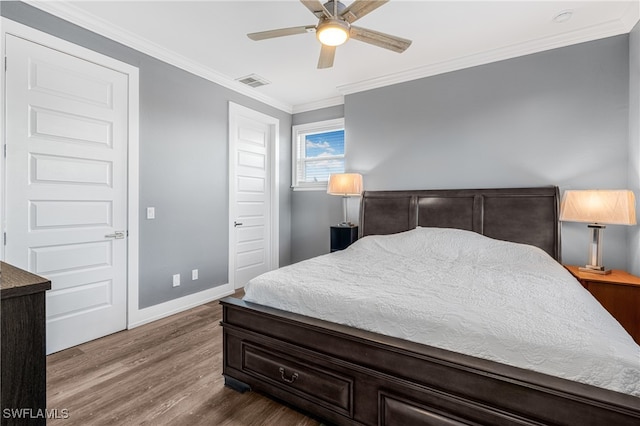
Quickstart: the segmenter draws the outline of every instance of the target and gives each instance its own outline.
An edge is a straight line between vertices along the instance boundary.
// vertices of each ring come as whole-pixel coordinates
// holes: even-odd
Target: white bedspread
[[[246,285],[244,300],[272,307],[536,371],[640,397],[640,348],[617,322],[566,270],[543,251],[531,246],[495,240],[471,232],[451,229],[419,228],[400,234],[364,237],[343,251],[314,258],[261,275]]]

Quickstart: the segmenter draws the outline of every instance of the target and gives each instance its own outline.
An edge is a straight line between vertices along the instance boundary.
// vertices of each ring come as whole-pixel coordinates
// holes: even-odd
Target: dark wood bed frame
[[[640,398],[478,358],[344,326],[226,297],[221,302],[223,306],[224,377],[226,385],[240,391],[253,390],[282,401],[312,415],[336,424],[397,425],[444,425],[467,424],[505,425],[640,425]],[[364,235],[396,233],[420,226],[452,227],[472,230],[494,238],[531,244],[540,247],[559,261],[560,243],[557,187],[472,190],[384,191],[365,191],[361,203],[360,234]]]

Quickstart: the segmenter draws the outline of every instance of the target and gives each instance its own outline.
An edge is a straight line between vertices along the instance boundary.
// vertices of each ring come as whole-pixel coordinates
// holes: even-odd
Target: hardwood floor
[[[48,425],[191,425],[319,425],[320,423],[254,392],[240,394],[224,386],[222,374],[222,330],[220,326],[221,308],[215,301],[131,330],[121,332],[47,356],[47,404],[49,410],[56,409],[59,417],[68,409],[68,418],[48,419]]]

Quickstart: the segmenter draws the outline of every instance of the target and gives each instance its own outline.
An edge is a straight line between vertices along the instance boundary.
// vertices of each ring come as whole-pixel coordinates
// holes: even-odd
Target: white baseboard
[[[216,287],[156,305],[147,308],[139,309],[131,313],[128,319],[128,330],[169,316],[198,306],[233,294],[234,290],[232,284],[224,284]]]

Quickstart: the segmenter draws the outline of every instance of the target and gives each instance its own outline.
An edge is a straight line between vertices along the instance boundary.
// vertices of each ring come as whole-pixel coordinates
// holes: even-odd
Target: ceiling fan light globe
[[[323,44],[329,46],[338,46],[345,43],[349,38],[349,27],[346,22],[337,20],[326,20],[319,25],[316,34],[317,39]]]

